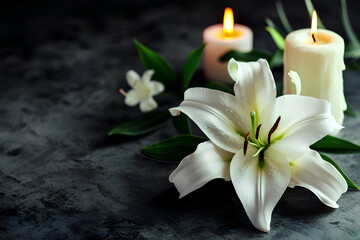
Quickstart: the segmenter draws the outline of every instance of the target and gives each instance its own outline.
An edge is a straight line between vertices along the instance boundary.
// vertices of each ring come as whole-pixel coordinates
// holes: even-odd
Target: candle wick
[[[312,35],[313,41],[315,44],[316,42],[316,40],[314,32]]]

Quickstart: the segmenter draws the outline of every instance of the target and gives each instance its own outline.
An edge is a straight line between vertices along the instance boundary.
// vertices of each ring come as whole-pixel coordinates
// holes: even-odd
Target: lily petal
[[[143,100],[141,100],[140,105],[140,110],[145,113],[157,108],[158,105],[157,104],[155,100],[151,97],[148,98]]]
[[[155,81],[151,81],[150,83],[149,81],[149,86],[151,93],[151,95],[157,95],[164,91],[164,86],[161,82]]]
[[[231,58],[228,63],[228,72],[231,78],[236,82],[237,80],[238,62],[233,58]]]
[[[133,90],[128,91],[125,97],[125,104],[132,107],[132,106],[136,106],[140,101],[140,98],[137,92]]]
[[[290,71],[288,74],[291,79],[292,83],[295,85],[296,91],[296,95],[300,95],[301,93],[301,80],[297,72],[295,71]]]
[[[273,100],[276,96],[276,89],[275,82],[267,61],[263,59],[259,59],[258,61],[254,62],[238,62],[232,59],[228,63],[228,70],[229,74],[236,82],[234,86],[235,95],[249,104],[253,110],[257,111],[258,114],[260,114],[267,104]]]
[[[267,142],[267,134],[278,117],[281,116],[281,120],[277,129],[273,134],[271,138],[272,143],[267,151],[281,152],[286,153],[289,162],[293,161],[299,158],[308,151],[309,146],[313,144],[325,136],[335,131],[339,130],[343,127],[338,124],[332,115],[329,102],[309,97],[297,95],[285,95],[275,99],[264,111],[259,120],[259,124],[262,124],[262,132],[260,132],[261,139],[263,142]]]
[[[325,204],[330,207],[334,208],[338,208],[338,204],[336,202],[340,197],[343,193],[347,191],[347,184],[342,176],[334,166],[327,162],[323,160],[317,151],[309,150],[307,154],[295,161],[291,162],[290,166],[291,170],[291,179],[289,187],[301,186],[306,188],[310,190]]]
[[[227,151],[235,153],[242,149],[244,140],[243,136],[251,129],[250,115],[251,110],[247,103],[230,94],[216,90],[201,88],[190,88],[185,93],[184,101],[177,107],[169,109],[172,115],[178,115],[180,111],[189,116],[198,126],[213,143]]]
[[[127,71],[126,75],[126,79],[130,87],[131,86],[133,89],[134,87],[137,83],[141,81],[141,79],[139,75],[133,70],[128,70],[130,71]]]
[[[151,70],[147,70],[143,73],[142,78],[143,82],[146,83],[150,82],[152,77],[153,76],[155,72],[154,70],[150,69]]]
[[[290,169],[288,161],[280,157],[269,155],[265,150],[263,165],[259,164],[259,156],[253,157],[257,149],[250,144],[246,155],[245,157],[242,151],[235,154],[230,166],[230,173],[232,182],[248,216],[255,227],[262,231],[267,232],[270,230],[271,215],[274,208],[288,186],[290,179]]]
[[[211,180],[218,178],[222,178],[229,182],[230,178],[230,161],[234,154],[228,152],[218,147],[210,141],[208,141],[203,143],[199,144],[195,152],[189,155],[183,159],[177,168],[173,171],[169,177],[169,181],[175,184],[175,186],[179,192],[181,198],[195,190],[201,187]]]

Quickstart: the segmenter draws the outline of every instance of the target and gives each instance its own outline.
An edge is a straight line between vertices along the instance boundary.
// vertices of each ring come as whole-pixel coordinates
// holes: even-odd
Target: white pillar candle
[[[220,62],[219,59],[220,57],[230,50],[236,50],[242,52],[248,52],[252,50],[253,46],[253,33],[251,29],[246,26],[238,24],[234,25],[233,20],[232,11],[230,8],[232,20],[226,20],[227,12],[229,8],[226,8],[224,16],[224,25],[220,24],[213,25],[206,28],[203,32],[203,41],[206,45],[204,51],[204,71],[206,76],[209,80],[223,82],[232,84],[233,82],[228,73],[227,68],[227,62]],[[231,33],[231,28],[234,30]]]
[[[283,81],[284,85],[283,94],[296,94],[295,86],[292,82],[288,74],[291,70],[297,72],[301,80],[301,95],[313,97],[330,101],[332,113],[339,124],[343,124],[344,112],[347,107],[345,100],[343,88],[343,78],[342,73],[345,69],[344,60],[344,40],[337,34],[331,31],[319,29],[312,37],[311,29],[303,29],[292,32],[285,38],[284,60],[284,76]]]

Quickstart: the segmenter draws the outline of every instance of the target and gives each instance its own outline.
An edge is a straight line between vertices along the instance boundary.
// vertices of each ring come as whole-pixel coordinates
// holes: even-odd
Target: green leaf
[[[351,43],[347,43],[345,47],[345,55],[344,53],[345,58],[354,58],[355,60],[360,58],[360,45],[357,45],[350,42]]]
[[[360,71],[360,67],[356,61],[354,60],[350,61],[352,62],[347,63],[347,64],[346,68],[352,70],[356,71]]]
[[[121,135],[134,136],[142,135],[150,132],[155,130],[161,126],[161,124],[171,118],[169,111],[163,111],[161,112],[154,112],[148,113],[137,119],[130,121],[126,122],[115,128],[108,133],[108,136],[119,134]]]
[[[355,112],[352,108],[352,106],[351,108],[347,102],[347,109],[343,112],[346,114],[353,117],[357,117],[357,116]]]
[[[232,57],[233,58],[237,61],[242,61],[246,62],[251,61],[255,61],[259,59],[259,58],[263,58],[267,60],[268,61],[270,61],[272,54],[269,52],[264,50],[254,49],[250,52],[245,53],[234,50],[231,50],[224,54],[224,55],[220,57],[220,61],[223,62],[229,61]]]
[[[206,44],[203,44],[203,45],[196,49],[191,52],[186,61],[184,66],[182,74],[183,90],[185,91],[188,87],[196,70],[199,64]]]
[[[278,97],[283,95],[283,82],[282,80],[280,81],[275,81],[276,86],[277,96]]]
[[[314,7],[311,0],[305,0],[306,7],[309,15],[311,19],[312,16],[312,12],[313,14]],[[317,17],[318,23],[318,27],[323,29],[327,29],[326,28],[319,17],[319,16]]]
[[[207,88],[218,90],[232,94],[234,94],[234,92],[232,88],[224,84],[217,82],[208,82],[206,85]]]
[[[157,96],[173,97],[178,97],[178,95],[171,91],[165,91],[161,93]]]
[[[342,22],[345,29],[345,31],[350,41],[357,49],[360,47],[360,43],[354,31],[350,22],[347,9],[347,5],[346,0],[341,0],[342,19]]]
[[[293,30],[288,20],[284,10],[283,7],[282,3],[279,1],[277,1],[276,4],[276,8],[280,19],[284,27],[287,32],[288,33],[293,31]]]
[[[273,40],[277,46],[280,50],[284,50],[285,41],[283,36],[275,29],[269,26],[267,26],[266,29],[270,34],[273,39]]]
[[[276,24],[269,18],[265,18],[265,21],[267,25],[275,29],[283,36],[284,36],[284,34],[280,28],[276,26]]]
[[[271,59],[269,63],[270,67],[273,69],[273,68],[282,67],[283,65],[283,51],[281,50],[277,50]]]
[[[346,50],[344,55],[346,59],[347,58],[351,58],[358,59],[360,58],[360,45],[359,48],[350,50]]]
[[[329,157],[325,155],[320,153],[320,156],[326,161],[333,165],[339,172],[344,178],[345,179],[347,183],[349,188],[356,190],[358,190],[360,191],[359,187],[348,177],[334,161]]]
[[[342,139],[329,135],[328,135],[323,138],[314,144],[309,147],[313,149],[313,150],[335,154],[345,154],[360,153],[360,146],[346,140]]]
[[[207,140],[206,138],[201,137],[193,135],[179,135],[174,137],[173,137],[141,149],[142,153],[149,157],[154,158],[160,160],[173,161],[180,161],[186,156],[192,153],[197,149],[197,145]]]
[[[191,129],[190,124],[189,117],[183,113],[182,113],[178,116],[173,117],[173,123],[175,127],[179,134],[191,134]]]
[[[162,82],[165,86],[165,87],[169,89],[176,90],[176,76],[174,71],[168,62],[160,55],[154,51],[145,46],[135,39],[133,39],[133,41],[135,45],[138,52],[140,58],[145,68],[155,70],[154,80],[156,80]]]
[[[345,45],[345,52],[350,52],[357,51],[359,50],[359,46],[355,45],[350,42],[349,43]]]

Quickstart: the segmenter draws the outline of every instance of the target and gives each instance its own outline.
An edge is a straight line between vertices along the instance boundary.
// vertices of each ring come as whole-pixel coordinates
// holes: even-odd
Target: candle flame
[[[314,43],[316,43],[317,27],[317,14],[315,10],[314,10],[312,15],[311,30],[311,35],[313,39]]]
[[[234,27],[234,23],[233,12],[231,8],[227,7],[224,12],[223,27],[223,31],[226,37],[227,36],[231,36],[233,35]]]

